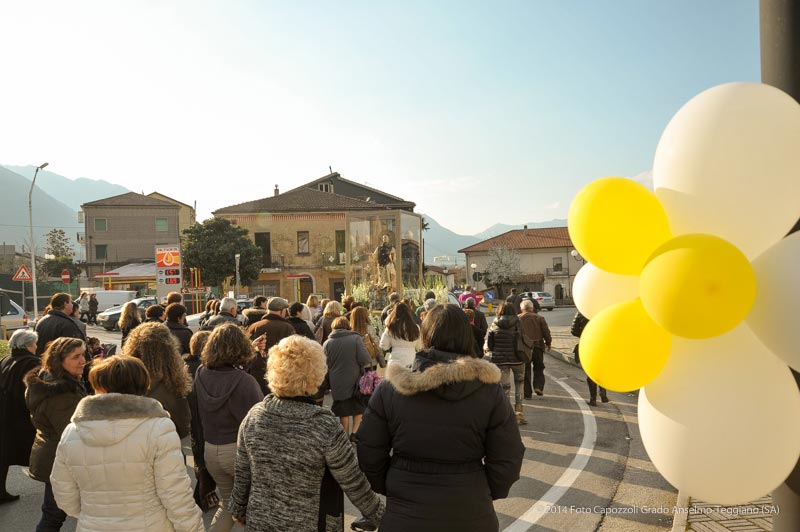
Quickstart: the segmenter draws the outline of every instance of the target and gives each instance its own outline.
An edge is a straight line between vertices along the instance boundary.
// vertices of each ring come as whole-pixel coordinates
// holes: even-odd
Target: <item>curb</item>
[[[689,511],[689,497],[684,492],[679,491],[674,513],[673,524],[671,532],[685,532],[687,528],[688,515]]]
[[[577,364],[576,364],[574,355],[570,353],[564,353],[556,349],[552,348],[548,351],[545,351],[546,354],[556,359],[572,365],[577,367],[581,367]]]

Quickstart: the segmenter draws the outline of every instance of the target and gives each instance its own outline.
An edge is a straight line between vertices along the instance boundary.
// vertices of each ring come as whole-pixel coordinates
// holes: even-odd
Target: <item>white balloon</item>
[[[674,486],[694,498],[725,505],[746,503],[765,495],[781,484],[794,468],[800,456],[800,392],[788,367],[767,350],[744,323],[730,332],[707,340],[674,339],[669,361],[661,374],[640,392],[638,413],[642,439],[649,456],[662,475]]]
[[[653,170],[655,193],[666,209],[673,234],[706,233],[718,236],[736,245],[751,260],[784,236],[800,216],[800,194],[796,193],[800,172],[800,105],[790,96],[776,88],[758,83],[728,83],[707,90],[694,97],[677,112],[664,131],[656,152]]]
[[[634,299],[639,296],[639,276],[622,275],[608,272],[592,264],[586,263],[580,269],[576,275],[573,285],[573,298],[577,308],[585,316],[591,319],[606,308],[616,304]]]
[[[758,257],[752,263],[756,276],[758,289],[756,299],[746,321],[756,335],[771,351],[796,370],[800,370],[800,328],[797,324],[797,320],[800,315],[800,276],[796,273],[800,260],[800,232],[796,232],[778,242]]]

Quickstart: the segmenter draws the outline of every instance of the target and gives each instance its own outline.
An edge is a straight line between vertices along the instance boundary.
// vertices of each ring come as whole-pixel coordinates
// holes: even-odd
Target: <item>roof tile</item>
[[[495,247],[502,247],[519,250],[564,247],[573,247],[567,227],[555,227],[553,228],[533,228],[512,230],[468,247],[459,250],[460,253],[487,251]]]
[[[319,191],[311,188],[300,187],[281,194],[222,208],[213,212],[214,215],[227,214],[297,212],[318,212],[364,210],[377,210],[386,208],[382,205],[332,193]]]

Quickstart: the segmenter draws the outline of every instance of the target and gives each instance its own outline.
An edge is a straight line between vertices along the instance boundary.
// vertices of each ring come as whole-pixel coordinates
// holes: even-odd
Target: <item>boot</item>
[[[605,389],[601,388],[600,391],[601,401],[604,403],[608,403],[609,401],[609,399],[606,393]]]
[[[519,404],[520,405],[516,405],[516,415],[517,421],[519,425],[527,425],[528,423],[523,414],[523,405]]]
[[[597,406],[596,396],[592,396],[588,402],[589,405],[592,406]]]

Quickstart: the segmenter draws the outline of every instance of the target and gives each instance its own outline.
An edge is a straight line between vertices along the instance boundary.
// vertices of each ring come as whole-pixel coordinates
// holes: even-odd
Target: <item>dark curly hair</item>
[[[215,327],[202,350],[202,362],[210,370],[228,365],[239,366],[251,360],[255,355],[255,351],[250,341],[240,327],[233,323],[226,323]]]

